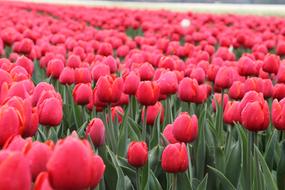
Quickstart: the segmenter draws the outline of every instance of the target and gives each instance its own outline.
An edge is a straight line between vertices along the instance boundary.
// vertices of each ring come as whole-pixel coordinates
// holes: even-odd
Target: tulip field
[[[279,190],[285,190],[285,18],[271,16],[221,15],[187,12],[173,12],[165,10],[138,10],[118,8],[70,6],[2,1],[0,7],[0,190]]]

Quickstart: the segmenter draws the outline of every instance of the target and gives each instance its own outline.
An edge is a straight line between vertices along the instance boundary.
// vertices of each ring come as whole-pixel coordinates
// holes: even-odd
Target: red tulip
[[[38,175],[34,184],[34,190],[53,190],[53,189],[50,184],[49,179],[48,172],[43,172]]]
[[[102,76],[110,75],[110,68],[109,66],[105,64],[99,63],[100,64],[95,64],[92,69],[91,72],[92,78],[95,82],[99,80],[98,79]]]
[[[283,99],[285,96],[285,84],[276,84],[273,88],[273,93],[272,97],[275,98],[277,98],[279,100]]]
[[[100,77],[96,85],[97,91],[96,89],[96,93],[98,97],[101,102],[110,103],[115,103],[119,101],[122,94],[123,82],[122,78],[118,78],[114,79],[112,77],[108,76],[104,76]]]
[[[78,83],[80,84],[76,84],[74,88],[72,93],[74,102],[77,104],[81,105],[85,105],[92,101],[93,97],[92,98],[93,92],[90,84]]]
[[[234,124],[234,122],[238,122],[240,121],[240,117],[239,102],[235,101],[231,102],[232,101],[228,101],[225,107],[223,115],[224,122],[228,124]]]
[[[173,134],[175,138],[176,139],[181,142],[185,142],[185,143],[194,141],[197,138],[198,134],[198,120],[195,114],[191,116],[186,112],[183,112],[174,120],[173,127]]]
[[[160,113],[160,123],[162,123],[164,119],[164,109],[162,104],[160,103],[162,102],[158,102],[154,105],[150,106],[147,107],[146,116],[146,121],[147,125],[153,125],[155,121],[155,120],[158,116]],[[142,111],[142,115],[141,117],[143,122],[144,118],[145,110]]]
[[[243,83],[239,81],[237,81],[233,82],[233,83],[229,89],[229,93],[228,93],[230,98],[236,99],[240,99],[244,96],[245,92],[245,87],[244,83]]]
[[[28,161],[23,154],[19,152],[1,151],[0,154],[0,161],[1,159],[0,168],[0,189],[11,190],[30,190],[32,186],[32,181],[30,172],[29,163]],[[18,179],[16,180],[13,179]]]
[[[17,60],[15,64],[21,66],[26,69],[27,72],[31,75],[33,74],[34,68],[34,64],[31,60],[24,56],[20,56]]]
[[[267,54],[264,59],[263,62],[264,62],[262,66],[262,68],[265,72],[277,74],[279,68],[280,62],[280,57],[276,55],[272,54]]]
[[[53,91],[55,90],[53,86],[51,84],[44,82],[40,82],[34,89],[32,100],[32,104],[35,105],[37,105],[39,99],[41,95],[44,91]]]
[[[91,74],[89,69],[87,68],[76,68],[75,71],[75,84],[82,83],[91,83]]]
[[[165,149],[163,151],[161,161],[162,169],[167,172],[172,173],[176,173],[183,172],[187,170],[189,166],[188,156],[186,147],[184,143],[174,143],[176,144],[171,144],[167,145]]]
[[[39,120],[40,124],[50,126],[56,126],[60,124],[63,117],[62,104],[62,103],[58,98],[52,97],[54,98],[48,98],[38,105]]]
[[[126,77],[124,82],[124,86],[123,89],[124,93],[131,95],[135,95],[139,84],[140,82],[140,78],[137,74],[136,75],[134,71],[131,71]]]
[[[277,75],[277,79],[278,83],[285,83],[285,64],[283,63],[284,64],[280,64],[279,69]]]
[[[146,81],[141,81],[139,85],[136,93],[136,97],[140,104],[141,103],[143,105],[150,106],[148,105],[153,105],[158,101],[160,93],[160,89],[157,83],[156,82]]]
[[[272,120],[275,128],[279,130],[284,130],[285,128],[285,99],[282,99],[282,100],[278,102],[279,101],[275,99],[272,104]]]
[[[178,81],[175,72],[169,71],[166,72],[161,74],[159,80],[158,78],[157,82],[160,88],[160,93],[163,94],[168,95],[175,94],[177,90],[178,86]]]
[[[52,147],[50,147],[46,144],[35,141],[36,142],[33,142],[27,143],[23,151],[30,164],[31,172],[33,180],[34,179],[37,179],[36,178],[40,172],[46,171],[46,165],[48,161],[52,154]]]
[[[48,62],[47,68],[46,72],[47,70],[47,75],[50,76],[54,77],[55,78],[59,78],[59,77],[61,73],[64,68],[64,64],[62,60],[56,58],[54,59],[53,59]]]
[[[167,139],[169,143],[174,144],[174,143],[178,143],[179,141],[176,140],[173,134],[173,124],[170,124],[166,125],[166,126],[163,132],[163,136]]]
[[[152,65],[151,64],[146,62],[147,63],[142,64],[139,68],[139,73],[141,80],[152,80],[155,71]]]
[[[59,81],[60,83],[66,85],[64,84],[72,85],[70,84],[74,83],[75,79],[75,73],[74,69],[73,69],[69,67],[65,67],[62,71],[59,77]]]
[[[86,136],[88,136],[89,135],[94,145],[98,147],[105,143],[105,129],[104,124],[100,118],[93,118],[89,123],[86,130]]]
[[[229,88],[236,79],[237,78],[237,74],[235,70],[233,68],[229,67],[223,66],[218,71],[215,78],[215,85],[217,85],[217,87],[224,88]]]
[[[111,108],[112,121],[115,122],[116,118],[117,119],[119,124],[121,124],[123,118],[124,112],[123,108],[120,106],[116,106]]]
[[[247,56],[243,56],[239,59],[238,64],[238,68],[239,74],[243,76],[247,76],[258,75],[258,70],[256,62],[249,57]]]
[[[180,100],[187,102],[195,102],[197,95],[198,97],[199,86],[197,81],[195,80],[197,79],[191,79],[187,77],[186,77],[180,81],[178,88],[178,96]]]
[[[55,189],[86,189],[89,187],[95,187],[98,183],[102,177],[105,169],[105,166],[100,157],[94,156],[91,148],[89,144],[86,140],[80,140],[76,137],[70,136],[65,139],[58,141],[56,145],[53,153],[47,164],[47,168],[50,182],[52,187]]]
[[[81,64],[81,60],[79,56],[72,54],[70,55],[69,56],[66,63],[67,66],[73,68],[73,69],[78,68],[79,68]]]
[[[0,146],[3,146],[5,142],[9,137],[20,134],[20,122],[19,118],[17,114],[17,110],[15,108],[5,105],[0,107]]]
[[[130,143],[128,148],[127,157],[128,163],[133,166],[138,168],[144,166],[146,163],[148,159],[148,148],[146,143],[142,141],[143,142],[136,142],[134,141]]]

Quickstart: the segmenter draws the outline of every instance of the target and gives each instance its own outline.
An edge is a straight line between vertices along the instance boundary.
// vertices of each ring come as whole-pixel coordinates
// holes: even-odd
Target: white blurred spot
[[[183,19],[180,23],[181,27],[186,28],[187,28],[191,25],[191,21],[188,19]]]

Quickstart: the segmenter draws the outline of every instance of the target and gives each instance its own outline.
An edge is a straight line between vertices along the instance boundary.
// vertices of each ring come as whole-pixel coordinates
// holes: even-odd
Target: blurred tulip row
[[[272,190],[285,189],[285,86],[285,20],[277,17],[199,14],[190,12],[179,13],[162,10],[153,11],[112,8],[65,6],[11,2],[1,2],[0,11],[0,190],[84,190],[88,189],[105,190],[250,190]]]

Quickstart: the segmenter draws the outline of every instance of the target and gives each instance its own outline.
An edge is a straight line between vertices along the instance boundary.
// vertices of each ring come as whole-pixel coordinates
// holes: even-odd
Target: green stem
[[[188,144],[185,146],[187,146],[188,158],[188,166],[189,164],[188,169],[188,176],[190,180],[191,190],[192,188],[192,173],[191,158],[191,147],[190,146],[192,145]]]
[[[177,188],[177,175],[175,172],[172,177],[172,190],[176,190]]]
[[[141,189],[140,182],[140,170],[138,167],[136,170],[136,184],[137,190],[140,190]]]
[[[115,144],[114,140],[116,141],[114,132],[114,128],[112,120],[111,105],[112,104],[108,104],[107,109],[108,109],[108,113],[109,123],[108,125],[111,137],[110,136],[110,141],[112,149],[113,152],[117,152],[115,150]]]
[[[142,140],[146,141],[147,140],[146,135],[147,120],[147,106],[143,106],[144,114],[143,123],[142,136]]]

